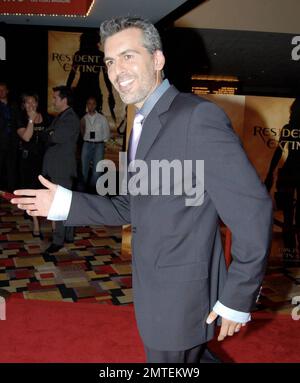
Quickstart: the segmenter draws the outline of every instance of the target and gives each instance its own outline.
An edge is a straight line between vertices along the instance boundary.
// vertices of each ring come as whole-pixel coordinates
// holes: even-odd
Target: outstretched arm
[[[72,201],[67,219],[66,218],[65,226],[74,226],[97,225],[101,224],[113,226],[119,226],[130,223],[130,210],[129,195],[125,196],[118,196],[110,198],[105,196],[85,194],[86,193],[72,192]]]
[[[26,210],[29,215],[34,216],[42,216],[47,217],[52,220],[63,220],[67,226],[78,226],[102,224],[109,225],[113,225],[117,226],[130,223],[130,210],[129,195],[121,196],[117,196],[112,198],[75,192],[66,189],[52,183],[43,177],[39,176],[40,183],[47,189],[32,190],[32,189],[14,191],[14,194],[21,197],[13,198],[11,201],[12,204],[16,204],[21,210]]]

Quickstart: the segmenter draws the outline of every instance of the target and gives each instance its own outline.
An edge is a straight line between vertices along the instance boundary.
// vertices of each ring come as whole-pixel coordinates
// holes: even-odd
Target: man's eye
[[[130,60],[133,56],[129,54],[125,54],[127,55],[124,55],[125,60]]]
[[[106,61],[106,67],[109,68],[112,64],[113,63],[110,59],[110,61]]]

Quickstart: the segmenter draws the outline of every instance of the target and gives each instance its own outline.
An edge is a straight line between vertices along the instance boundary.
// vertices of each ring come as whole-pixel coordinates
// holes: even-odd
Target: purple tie
[[[131,141],[129,157],[130,161],[133,161],[135,158],[136,153],[139,140],[141,135],[142,129],[142,122],[144,118],[143,114],[137,113],[135,116],[133,124]]]

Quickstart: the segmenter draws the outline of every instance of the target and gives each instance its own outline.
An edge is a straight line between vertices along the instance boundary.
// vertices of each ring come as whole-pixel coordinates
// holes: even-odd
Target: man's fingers
[[[236,323],[232,323],[231,325],[230,323],[228,330],[228,334],[229,336],[233,336],[235,332],[235,330],[237,326],[237,325]]]
[[[33,189],[21,189],[13,191],[15,192],[13,193],[18,196],[27,196],[36,197],[39,191],[41,191],[41,189],[37,190]],[[52,183],[42,176],[40,175],[39,174],[38,178],[42,185],[49,189],[53,190],[56,186],[56,185]],[[11,201],[11,203],[15,204],[20,203],[27,203],[20,200],[15,199],[17,198],[13,198]]]
[[[51,189],[56,185],[52,183],[45,178],[41,175],[39,175],[38,178],[41,184],[46,187],[46,188]]]
[[[229,326],[227,323],[222,323],[222,324],[218,338],[218,341],[221,341],[225,339],[227,335]]]
[[[31,189],[19,189],[21,190],[16,190],[12,193],[16,195],[27,196],[32,196],[32,197],[36,196],[36,194],[37,190]],[[13,201],[16,199],[11,200]]]
[[[35,204],[36,202],[36,198],[33,198],[28,197],[24,198],[15,198],[12,200],[10,201],[14,204],[25,204],[23,205],[30,204]]]
[[[218,341],[222,341],[223,340],[228,336],[232,336],[236,333],[240,331],[240,330],[243,325],[242,323],[239,323],[222,318],[222,323],[218,339]]]
[[[36,210],[36,205],[34,204],[18,204],[17,207],[22,210],[26,210],[31,211]]]
[[[26,210],[26,213],[31,216],[40,216],[41,214],[40,215],[39,211],[35,210]]]
[[[218,314],[217,314],[213,311],[212,311],[207,318],[206,322],[207,324],[211,324],[218,316]]]

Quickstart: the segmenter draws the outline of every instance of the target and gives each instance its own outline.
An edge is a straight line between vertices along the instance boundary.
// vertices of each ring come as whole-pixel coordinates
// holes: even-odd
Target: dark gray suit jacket
[[[74,110],[70,107],[56,117],[53,121],[48,129],[49,131],[49,144],[44,157],[43,164],[43,174],[50,177],[52,181],[57,182],[61,180],[70,180],[77,176],[76,153],[76,145],[80,130],[80,121]]]
[[[185,195],[157,196],[118,196],[112,199],[73,192],[71,208],[66,225],[83,225],[96,224],[119,225],[131,223],[133,235],[132,239],[133,291],[136,317],[140,333],[145,344],[152,349],[174,351],[187,349],[210,340],[213,336],[215,324],[207,325],[206,318],[218,299],[227,307],[249,313],[256,299],[263,277],[270,243],[272,216],[272,203],[266,190],[249,161],[225,113],[213,103],[190,94],[179,93],[174,87],[170,87],[158,102],[145,120],[136,156],[137,159],[144,159],[149,165],[151,160],[174,159],[204,160],[205,185],[204,202],[201,206],[185,207]],[[232,231],[232,254],[233,260],[227,276],[218,223],[218,215]]]

